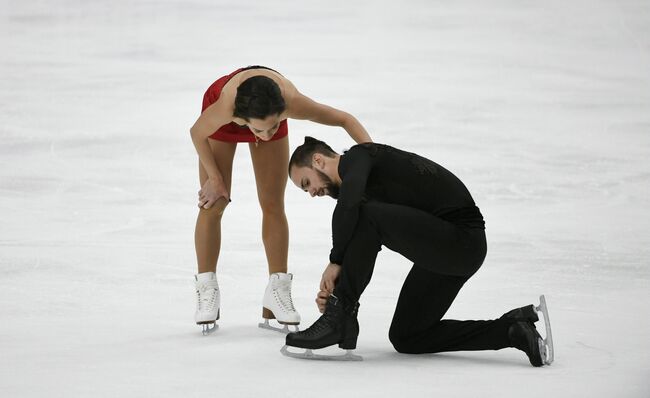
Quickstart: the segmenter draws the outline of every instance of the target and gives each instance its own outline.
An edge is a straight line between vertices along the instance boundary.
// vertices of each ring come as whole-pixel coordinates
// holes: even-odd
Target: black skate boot
[[[513,347],[525,352],[527,355],[531,364],[536,367],[544,366],[544,360],[545,352],[543,340],[533,324],[525,321],[518,321],[511,325],[508,330],[508,337]]]
[[[303,331],[290,333],[286,337],[286,345],[289,346],[308,349],[319,349],[338,344],[340,348],[348,350],[355,349],[359,330],[359,326],[357,318],[359,303],[345,303],[343,300],[332,294],[327,301],[326,308],[322,316],[313,324],[307,329]]]
[[[516,321],[523,321],[533,323],[537,322],[539,319],[537,312],[534,305],[532,304],[520,308],[514,309],[502,315],[500,319],[508,319]]]

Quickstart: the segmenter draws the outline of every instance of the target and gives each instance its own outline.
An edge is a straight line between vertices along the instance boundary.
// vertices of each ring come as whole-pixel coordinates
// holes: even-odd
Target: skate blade
[[[268,319],[265,319],[264,323],[259,323],[258,326],[260,328],[274,331],[286,334],[293,332],[297,332],[300,330],[299,329],[298,325],[292,325],[290,326],[294,326],[295,330],[291,330],[289,329],[289,325],[285,324],[284,324],[282,328],[278,327],[276,327],[270,324]]]
[[[353,350],[346,350],[346,354],[332,355],[318,354],[313,352],[311,349],[307,349],[303,352],[298,353],[290,351],[289,350],[287,345],[284,345],[280,351],[284,356],[301,359],[316,360],[344,361],[362,361],[363,359],[360,355],[353,354]]]
[[[219,327],[216,323],[207,323],[205,324],[201,324],[202,328],[202,335],[205,336],[206,336],[216,331]]]
[[[540,304],[535,308],[538,312],[543,314],[545,326],[546,331],[545,338],[539,342],[540,346],[540,351],[543,356],[543,361],[545,365],[550,365],[554,360],[554,354],[552,334],[551,327],[546,300],[544,295],[540,295]]]

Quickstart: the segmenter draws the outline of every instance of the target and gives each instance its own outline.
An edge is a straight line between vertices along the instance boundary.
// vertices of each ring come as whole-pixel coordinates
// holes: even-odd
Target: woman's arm
[[[350,114],[332,107],[318,103],[296,91],[291,97],[290,103],[288,105],[288,117],[295,119],[308,120],[318,123],[331,126],[338,126],[344,128],[353,140],[358,143],[373,142],[368,133],[358,120]]]
[[[190,130],[190,134],[201,163],[209,178],[201,189],[206,198],[201,201],[200,206],[205,208],[209,208],[222,196],[229,200],[229,195],[225,188],[222,176],[216,162],[208,141],[208,137],[214,133],[217,129],[231,121],[232,117],[225,108],[224,103],[217,101],[206,109],[200,116]]]
[[[221,179],[221,175],[217,166],[208,142],[208,137],[214,133],[218,129],[222,126],[230,122],[232,118],[224,108],[222,101],[217,101],[206,109],[199,117],[190,130],[191,137],[202,165],[206,171],[209,178],[214,178]]]

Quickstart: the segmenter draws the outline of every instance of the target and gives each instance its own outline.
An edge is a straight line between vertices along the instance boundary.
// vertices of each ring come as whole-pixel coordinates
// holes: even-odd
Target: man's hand
[[[320,286],[320,290],[328,292],[331,294],[333,292],[336,282],[341,271],[341,266],[333,263],[329,263],[323,272],[321,281]]]
[[[316,296],[316,304],[321,314],[325,311],[325,304],[327,303],[327,299],[334,290],[334,287],[341,271],[341,266],[333,263],[329,263],[323,272],[323,276],[320,281],[320,291]]]
[[[327,300],[330,295],[330,293],[326,291],[319,291],[315,300],[316,303],[318,307],[320,313],[323,313],[325,309]]]
[[[326,303],[328,298],[333,291],[337,280],[341,270],[341,266],[333,263],[329,263],[322,274],[322,278],[320,284],[320,289],[315,300],[320,312],[323,313],[325,309]]]

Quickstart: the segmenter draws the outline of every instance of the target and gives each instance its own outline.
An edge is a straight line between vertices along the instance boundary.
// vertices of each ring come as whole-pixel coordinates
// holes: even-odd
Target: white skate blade
[[[540,304],[535,308],[538,312],[543,314],[545,326],[546,331],[545,338],[540,341],[540,351],[543,356],[543,361],[545,365],[550,365],[554,360],[554,351],[553,344],[551,327],[545,296],[541,294],[540,299]]]
[[[317,360],[346,361],[362,361],[363,359],[360,355],[353,354],[353,350],[346,350],[346,354],[332,355],[318,354],[313,352],[311,349],[307,349],[303,352],[298,353],[289,351],[288,346],[284,345],[280,351],[284,355],[288,357],[296,358],[300,359]]]
[[[283,323],[282,328],[278,327],[276,327],[270,324],[268,318],[267,320],[266,318],[264,323],[259,323],[258,326],[259,327],[263,329],[266,329],[278,332],[285,334],[287,334],[291,332],[296,332],[300,331],[298,325],[292,325],[290,326],[294,326],[295,330],[291,330],[289,329],[289,325],[284,324]]]
[[[201,324],[202,328],[202,335],[205,336],[206,336],[216,331],[219,327],[216,323],[209,323],[207,324]]]

